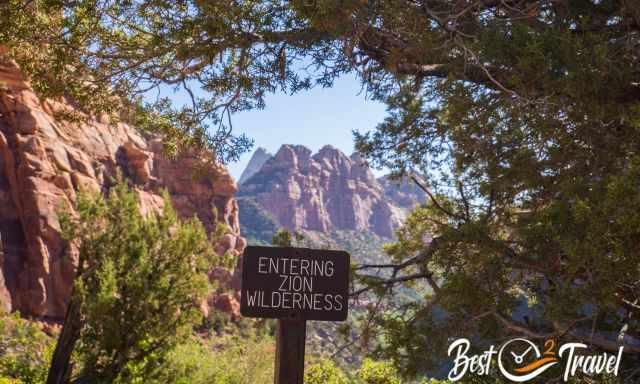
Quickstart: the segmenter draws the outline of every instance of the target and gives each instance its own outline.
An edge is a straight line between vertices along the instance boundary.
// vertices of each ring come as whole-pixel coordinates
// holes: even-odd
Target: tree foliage
[[[400,375],[389,361],[376,361],[366,357],[358,370],[353,373],[353,377],[349,377],[345,370],[341,369],[329,360],[323,360],[311,365],[305,369],[305,384],[320,384],[324,383],[331,384],[401,384]],[[421,381],[421,383],[431,383],[427,381]],[[439,381],[433,381],[433,384],[437,384]]]
[[[77,328],[71,343],[75,343],[74,353],[78,358],[80,369],[76,374],[84,382],[108,382],[129,383],[138,377],[150,378],[155,369],[177,345],[189,338],[202,317],[199,306],[211,289],[207,275],[218,258],[213,251],[202,224],[195,218],[185,222],[179,221],[166,193],[163,211],[159,214],[143,215],[140,211],[137,194],[129,189],[123,181],[110,189],[109,197],[78,195],[77,216],[65,215],[61,221],[64,237],[78,246],[79,266],[72,299],[61,335],[67,334],[66,329]],[[61,336],[58,347],[68,340]]]
[[[349,384],[351,380],[349,380],[345,373],[330,360],[323,360],[305,368],[304,381],[305,384]]]
[[[55,342],[53,338],[42,332],[39,325],[21,318],[18,313],[10,314],[0,312],[0,384],[43,384],[46,378],[48,366]]]
[[[273,346],[274,340],[270,337],[257,337],[253,335],[248,337],[241,337],[235,335],[203,341],[196,337],[192,338],[173,349],[163,363],[157,367],[154,374],[140,377],[140,383],[151,384],[164,384],[168,383],[181,384],[228,384],[267,383],[273,380],[273,365],[274,353]]]

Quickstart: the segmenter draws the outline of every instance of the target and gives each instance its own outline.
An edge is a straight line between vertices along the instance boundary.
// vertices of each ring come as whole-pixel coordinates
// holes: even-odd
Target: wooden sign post
[[[276,343],[275,372],[275,378],[274,382],[277,384],[303,384],[304,373],[305,340],[306,334],[306,321],[299,319],[279,319],[277,324]]]
[[[245,317],[267,318],[278,318],[278,324],[276,336],[275,384],[303,384],[306,325],[306,320],[335,321],[345,321],[348,313],[349,254],[342,251],[320,250],[286,247],[264,247],[248,246],[244,252],[242,266],[241,313]]]

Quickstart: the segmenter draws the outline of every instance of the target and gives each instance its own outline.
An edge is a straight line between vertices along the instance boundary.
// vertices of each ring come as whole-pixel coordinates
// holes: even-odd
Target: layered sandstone
[[[355,230],[370,231],[381,237],[392,237],[395,229],[400,225],[404,217],[402,210],[385,195],[385,189],[360,157],[356,154],[349,156],[328,144],[314,155],[307,147],[296,145],[283,145],[276,154],[267,160],[262,167],[242,184],[238,197],[253,199],[283,227],[290,230],[307,230],[325,232],[336,230]]]
[[[199,157],[189,154],[172,160],[163,155],[161,141],[143,135],[125,124],[112,122],[107,118],[86,118],[82,123],[56,117],[62,112],[76,111],[69,100],[40,100],[15,64],[0,53],[0,302],[7,310],[18,310],[25,314],[46,318],[60,319],[64,314],[74,275],[76,255],[61,239],[58,213],[63,209],[72,209],[78,189],[106,192],[118,169],[130,182],[139,194],[143,210],[158,210],[162,204],[161,189],[166,188],[179,215],[185,218],[197,216],[211,232],[221,223],[225,225],[227,233],[216,247],[218,252],[231,252],[235,257],[241,254],[246,243],[240,235],[237,204],[234,195],[238,188],[224,167],[215,166],[197,174],[193,170],[200,165]],[[233,280],[230,271],[212,271],[212,278],[223,276],[229,281]],[[221,305],[234,311],[235,305],[225,296]],[[210,304],[220,303],[220,296],[211,297]]]

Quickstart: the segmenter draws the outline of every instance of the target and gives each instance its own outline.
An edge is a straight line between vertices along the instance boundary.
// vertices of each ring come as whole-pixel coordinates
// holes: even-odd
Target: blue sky
[[[338,78],[332,88],[317,88],[290,96],[285,94],[275,94],[266,96],[266,109],[244,112],[234,115],[233,120],[234,132],[244,133],[255,141],[254,148],[263,147],[274,154],[282,144],[303,144],[315,152],[326,144],[330,144],[350,155],[354,149],[352,130],[363,132],[374,129],[377,124],[382,121],[386,113],[384,104],[366,99],[364,91],[362,93],[359,81],[352,74]],[[240,161],[227,165],[231,173],[237,180],[251,157],[252,151],[243,155]]]

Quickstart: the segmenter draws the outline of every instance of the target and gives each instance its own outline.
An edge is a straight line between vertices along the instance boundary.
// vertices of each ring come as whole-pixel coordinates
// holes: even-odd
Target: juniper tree
[[[129,189],[124,181],[111,188],[108,198],[78,194],[77,215],[64,215],[61,224],[65,239],[77,246],[79,258],[77,276],[74,283],[73,293],[49,373],[48,383],[64,383],[71,379],[86,383],[134,382],[142,377],[150,378],[154,370],[174,347],[191,336],[195,325],[201,320],[200,304],[210,291],[208,273],[213,265],[220,260],[213,251],[202,224],[195,218],[185,222],[179,221],[166,193],[163,211],[157,214],[143,215],[140,210],[137,194]],[[71,356],[76,356],[76,370],[72,373]]]

